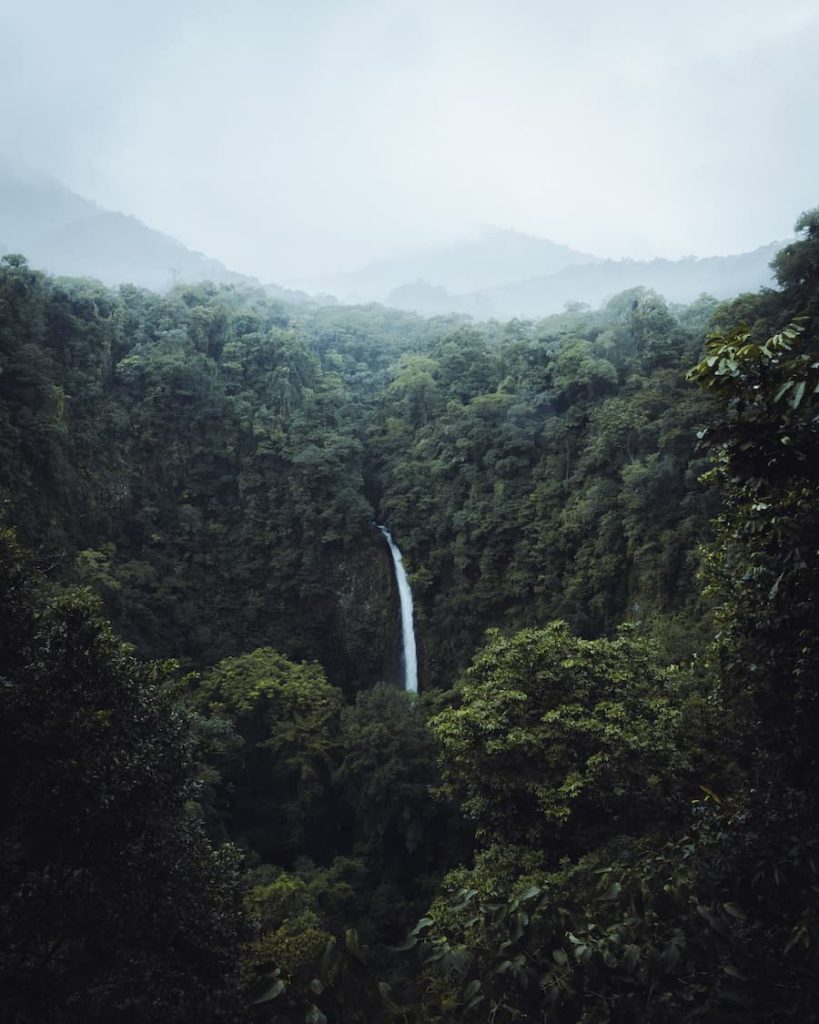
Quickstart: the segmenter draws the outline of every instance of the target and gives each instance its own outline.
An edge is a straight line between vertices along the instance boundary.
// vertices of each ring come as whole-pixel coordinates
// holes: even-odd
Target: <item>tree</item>
[[[205,673],[192,692],[195,704],[207,713],[230,720],[244,744],[240,757],[233,757],[222,769],[231,791],[227,816],[230,834],[247,842],[254,850],[273,863],[287,863],[300,854],[311,854],[321,861],[327,860],[338,841],[339,817],[331,796],[331,780],[340,756],[339,731],[343,694],[328,683],[318,663],[293,663],[271,648],[264,648],[222,661]]]
[[[215,849],[205,837],[194,809],[196,765],[189,721],[173,700],[171,666],[137,663],[101,617],[98,602],[86,591],[69,591],[54,597],[36,577],[9,531],[0,534],[0,703],[0,770],[3,776],[0,903],[0,1010],[10,1022],[139,1022],[234,1021],[240,1012],[239,959],[244,933],[237,884],[238,862],[231,848]]]
[[[781,288],[785,291],[787,307],[785,315],[808,315],[813,319],[819,311],[819,297],[816,286],[819,279],[819,206],[802,214],[797,221],[794,229],[797,234],[802,236],[779,251],[771,264]]]
[[[649,831],[675,819],[693,789],[693,766],[673,742],[681,727],[681,702],[674,690],[672,674],[659,668],[653,646],[626,628],[613,640],[584,640],[573,637],[564,623],[556,622],[543,629],[525,630],[508,638],[493,630],[466,675],[461,692],[461,707],[444,710],[431,723],[440,744],[445,789],[458,798],[483,842],[515,842],[552,852],[583,851],[611,834]]]
[[[428,831],[435,809],[432,791],[437,781],[436,746],[419,706],[406,693],[384,683],[358,696],[355,705],[345,708],[342,715],[341,745],[342,757],[334,776],[334,785],[353,811],[360,832],[358,838],[383,870],[396,858],[403,860],[426,845],[435,846],[434,838]]]
[[[723,508],[716,521],[716,540],[706,567],[710,588],[720,599],[719,622],[722,627],[713,655],[724,698],[735,714],[745,721],[754,761],[765,751],[763,775],[770,778],[772,757],[779,765],[776,776],[782,784],[781,771],[801,786],[818,772],[814,741],[819,727],[819,695],[815,683],[819,670],[819,637],[816,629],[814,600],[819,588],[819,470],[819,424],[816,413],[819,402],[819,336],[805,332],[803,321],[794,321],[763,343],[753,341],[750,329],[743,323],[728,333],[717,332],[710,337],[704,359],[691,371],[690,378],[721,397],[724,416],[702,434],[714,460],[714,473],[726,491]]]
[[[431,357],[405,352],[394,372],[394,377],[389,386],[390,391],[400,396],[404,414],[413,427],[423,426],[427,423],[438,402],[438,387],[434,376],[439,364]]]

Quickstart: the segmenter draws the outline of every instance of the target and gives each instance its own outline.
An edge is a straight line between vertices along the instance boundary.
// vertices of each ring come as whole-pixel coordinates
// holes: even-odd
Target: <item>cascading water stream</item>
[[[399,594],[402,631],[404,672],[404,687],[407,692],[418,693],[417,661],[416,646],[413,622],[413,607],[412,594],[400,551],[386,527],[379,525],[377,527],[387,541],[393,562]]]

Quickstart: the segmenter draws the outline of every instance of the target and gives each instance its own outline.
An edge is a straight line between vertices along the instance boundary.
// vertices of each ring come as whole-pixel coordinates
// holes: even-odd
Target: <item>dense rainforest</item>
[[[460,1022],[819,1021],[819,698],[819,551],[819,211],[811,212],[772,263],[779,287],[719,304],[707,296],[682,308],[641,287],[617,295],[598,311],[575,305],[545,320],[477,323],[455,316],[428,319],[380,307],[288,306],[245,284],[180,286],[165,294],[39,274],[17,255],[0,263],[0,759],[4,780],[0,858],[0,1011],[8,1022]],[[398,604],[387,545],[376,524],[386,524],[403,552],[415,600],[421,695],[402,692]]]

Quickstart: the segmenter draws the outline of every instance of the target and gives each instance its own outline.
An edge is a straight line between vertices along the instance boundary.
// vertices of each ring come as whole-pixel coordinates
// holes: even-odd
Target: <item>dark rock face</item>
[[[335,554],[330,567],[336,601],[334,619],[323,646],[322,659],[331,681],[346,688],[356,689],[371,686],[379,681],[401,683],[401,653],[400,612],[389,552],[383,539],[374,528],[361,534],[359,540]]]

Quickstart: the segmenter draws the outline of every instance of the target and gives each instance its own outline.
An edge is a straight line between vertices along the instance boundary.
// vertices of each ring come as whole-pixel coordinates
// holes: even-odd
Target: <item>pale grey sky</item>
[[[682,0],[669,9],[653,0],[560,0],[236,0],[231,4],[191,0],[143,0],[139,5],[103,0],[3,0],[0,10],[0,149],[110,208],[129,212],[238,270],[277,281],[360,265],[370,259],[464,236],[481,224],[512,227],[603,255],[642,257],[736,252],[788,236],[799,212],[819,204],[819,11],[817,0]]]

